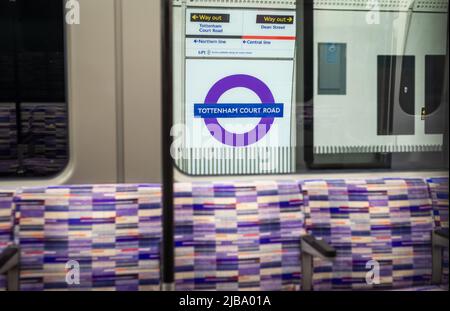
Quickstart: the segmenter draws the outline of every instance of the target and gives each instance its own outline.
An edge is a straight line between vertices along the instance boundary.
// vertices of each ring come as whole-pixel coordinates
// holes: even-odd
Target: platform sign
[[[293,69],[291,60],[210,60],[188,59],[186,63],[186,70],[188,78],[186,82],[186,116],[188,132],[187,148],[198,148],[203,146],[214,147],[278,146],[284,146],[289,147],[291,143],[291,113]]]
[[[214,169],[205,170],[216,165],[216,169],[226,167],[223,172],[234,173],[247,166],[248,162],[245,157],[237,159],[237,153],[244,151],[252,151],[259,160],[268,147],[280,156],[270,160],[274,164],[271,171],[275,172],[281,167],[287,168],[282,172],[292,170],[292,150],[296,147],[292,132],[294,62],[296,35],[296,22],[295,10],[269,10],[204,8],[192,7],[186,9],[185,59],[185,119],[186,125],[185,146],[188,152],[202,152],[206,150],[221,150],[218,155],[216,152],[210,162],[201,157],[201,164],[188,158],[187,171],[210,173],[217,173]],[[267,172],[259,164],[258,159],[253,159],[254,166],[245,172]],[[225,151],[225,157],[218,158],[221,151]]]

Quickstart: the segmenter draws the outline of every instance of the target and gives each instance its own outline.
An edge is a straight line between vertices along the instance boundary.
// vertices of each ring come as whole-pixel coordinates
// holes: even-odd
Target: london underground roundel
[[[259,98],[261,102],[260,104],[273,106],[275,102],[274,96],[268,86],[262,81],[254,76],[243,74],[238,74],[225,77],[216,82],[210,89],[204,101],[205,104],[212,105],[218,104],[220,97],[226,92],[235,88],[246,88],[254,92]],[[249,131],[244,133],[232,133],[225,129],[219,122],[218,118],[204,118],[204,122],[213,137],[223,144],[234,147],[243,146],[247,146],[255,143],[262,139],[269,131],[274,121],[274,117],[270,117],[270,113],[266,113],[255,127]],[[210,129],[216,129],[213,131]],[[243,106],[237,105],[239,107]]]

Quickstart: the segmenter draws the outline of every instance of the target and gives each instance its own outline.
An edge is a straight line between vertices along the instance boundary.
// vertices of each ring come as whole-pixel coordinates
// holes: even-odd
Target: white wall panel
[[[130,1],[122,0],[123,12],[123,93],[124,115],[124,144],[125,182],[159,182],[161,178],[161,139],[161,112],[160,108],[161,94],[161,60],[160,1],[136,0]]]

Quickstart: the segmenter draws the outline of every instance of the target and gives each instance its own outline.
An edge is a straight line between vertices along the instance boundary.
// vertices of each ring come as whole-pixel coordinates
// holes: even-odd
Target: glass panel
[[[230,1],[226,3],[219,1],[174,1],[174,19],[175,109],[175,123],[179,125],[185,135],[179,139],[177,165],[185,173],[197,175],[286,173],[294,171],[295,138],[294,116],[294,86],[297,18],[295,8],[295,1],[260,2],[256,1]]]
[[[66,165],[68,158],[67,125],[67,107],[65,93],[65,68],[64,45],[63,0],[14,1],[0,0],[0,37],[2,44],[0,51],[0,120],[0,177],[44,177],[53,175],[61,171]]]
[[[255,1],[173,0],[174,74],[174,127],[175,143],[172,151],[179,169],[189,175],[235,175],[296,173],[343,169],[440,169],[446,167],[448,124],[448,90],[445,80],[448,75],[447,34],[448,1],[355,1],[351,0],[281,1]]]
[[[319,90],[315,92],[313,102],[313,130],[308,134],[313,136],[313,148],[309,155],[312,166],[317,168],[330,167],[336,168],[349,167],[357,167],[364,168],[373,167],[399,169],[444,168],[447,141],[444,137],[446,127],[448,132],[448,116],[441,122],[440,131],[428,132],[426,124],[436,116],[432,112],[438,105],[444,110],[448,110],[448,100],[444,93],[443,70],[437,72],[433,61],[427,60],[432,55],[440,57],[441,67],[445,68],[443,61],[448,63],[447,48],[447,19],[448,1],[314,1],[314,49],[319,49],[321,42],[339,42],[347,45],[347,91],[345,96],[322,95]]]

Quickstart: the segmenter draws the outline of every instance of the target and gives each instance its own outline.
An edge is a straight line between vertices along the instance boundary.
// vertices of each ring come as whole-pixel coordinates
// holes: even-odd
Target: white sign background
[[[186,59],[186,109],[185,113],[186,127],[186,148],[227,147],[212,137],[207,128],[202,118],[194,118],[194,104],[203,103],[207,94],[212,86],[221,79],[230,75],[243,74],[254,76],[264,82],[269,88],[274,96],[275,102],[284,104],[284,113],[283,118],[276,118],[269,132],[259,141],[250,146],[255,147],[269,146],[276,147],[282,146],[291,147],[291,120],[293,77],[293,60],[250,60]],[[261,103],[259,97],[251,90],[244,88],[236,88],[228,91],[219,99],[219,103]],[[256,126],[260,120],[259,118],[245,118],[225,119],[218,119],[222,127],[231,132],[238,133],[247,132]]]

